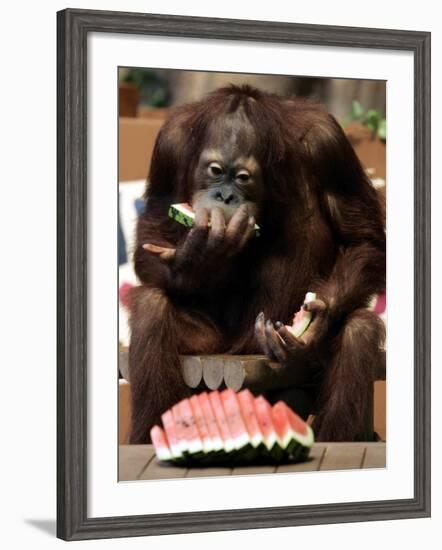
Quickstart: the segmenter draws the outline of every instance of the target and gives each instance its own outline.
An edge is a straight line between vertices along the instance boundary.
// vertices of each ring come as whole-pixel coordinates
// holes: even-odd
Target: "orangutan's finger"
[[[145,243],[147,244],[142,245],[143,249],[156,255],[162,260],[166,262],[170,262],[174,259],[176,252],[176,248],[169,248],[156,245],[149,243]]]

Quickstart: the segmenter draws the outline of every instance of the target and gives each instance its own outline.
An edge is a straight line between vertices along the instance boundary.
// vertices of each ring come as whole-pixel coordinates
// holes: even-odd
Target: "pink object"
[[[122,305],[127,308],[129,307],[128,293],[133,287],[132,283],[125,282],[123,283],[122,283],[119,289],[119,299]]]
[[[380,314],[384,313],[386,309],[386,292],[382,292],[384,293],[378,295],[374,309],[374,313]]]

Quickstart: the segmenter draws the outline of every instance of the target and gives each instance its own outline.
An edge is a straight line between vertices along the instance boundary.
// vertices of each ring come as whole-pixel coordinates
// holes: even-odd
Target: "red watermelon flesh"
[[[202,441],[203,451],[207,453],[214,450],[213,444],[211,439],[203,412],[197,396],[193,395],[189,400],[198,433],[201,440]]]
[[[272,416],[278,438],[278,442],[282,449],[286,449],[289,447],[293,447],[293,444],[300,443],[304,446],[309,447],[313,444],[313,433],[310,427],[283,402],[279,401],[272,407]]]
[[[263,441],[268,450],[272,449],[276,442],[276,434],[272,419],[271,409],[270,405],[264,397],[258,396],[255,400],[254,404],[256,414],[261,432],[263,435]]]
[[[191,454],[197,453],[203,450],[203,445],[198,432],[189,399],[184,399],[178,404],[179,406],[180,416],[179,421],[182,425],[184,430],[184,435],[187,442],[188,452]]]
[[[209,393],[209,398],[217,423],[221,436],[223,443],[224,450],[227,452],[231,452],[235,447],[223,407],[219,392],[217,391],[213,391]]]
[[[229,427],[234,443],[236,449],[240,449],[249,443],[249,437],[247,429],[241,414],[241,410],[235,392],[231,389],[226,389],[221,394],[221,398],[223,406]]]
[[[291,409],[284,403],[282,403],[286,410],[290,427],[293,433],[296,440],[303,445],[309,447],[313,444],[314,440],[314,436],[313,431],[309,425],[305,422]]]
[[[174,458],[178,458],[182,456],[182,452],[180,442],[176,428],[176,424],[173,415],[172,410],[168,410],[161,416],[163,424],[169,444],[172,455]]]
[[[167,461],[172,459],[172,454],[170,449],[168,443],[166,436],[163,430],[158,426],[154,426],[150,432],[152,443],[155,449],[156,454],[159,460]]]
[[[263,441],[263,436],[260,429],[254,405],[254,398],[251,392],[247,388],[236,395],[241,409],[241,413],[249,435],[250,441],[253,447],[258,447]]]
[[[278,443],[281,448],[285,449],[289,448],[290,444],[296,444],[293,439],[293,436],[287,413],[283,402],[277,402],[272,408],[272,418],[275,428],[277,436]]]
[[[208,428],[210,437],[212,441],[214,451],[219,451],[224,448],[223,443],[220,432],[213,409],[212,408],[207,392],[203,392],[197,396]]]
[[[175,404],[172,409],[173,418],[175,426],[175,430],[179,444],[181,453],[184,454],[188,452],[187,435],[183,424],[181,421],[181,416],[180,403]]]

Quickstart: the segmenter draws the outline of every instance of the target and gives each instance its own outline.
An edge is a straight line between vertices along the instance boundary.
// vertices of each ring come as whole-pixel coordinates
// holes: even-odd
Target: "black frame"
[[[430,510],[430,32],[328,26],[257,21],[68,9],[57,13],[57,148],[58,209],[57,250],[58,275],[57,308],[58,329],[57,349],[57,536],[66,540],[152,535],[377,520],[429,517]],[[414,118],[414,146],[415,294],[415,398],[414,499],[285,507],[94,518],[87,518],[87,386],[87,125],[87,34],[92,31],[249,41],[406,50],[413,52],[415,105]]]

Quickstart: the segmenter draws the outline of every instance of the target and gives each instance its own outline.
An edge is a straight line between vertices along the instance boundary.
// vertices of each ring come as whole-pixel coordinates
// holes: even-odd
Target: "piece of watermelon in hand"
[[[302,305],[298,312],[294,315],[292,325],[286,325],[286,327],[297,339],[306,331],[312,320],[313,315],[310,311],[306,311]],[[305,297],[304,304],[308,303],[312,301],[316,300],[316,293],[308,292]]]

